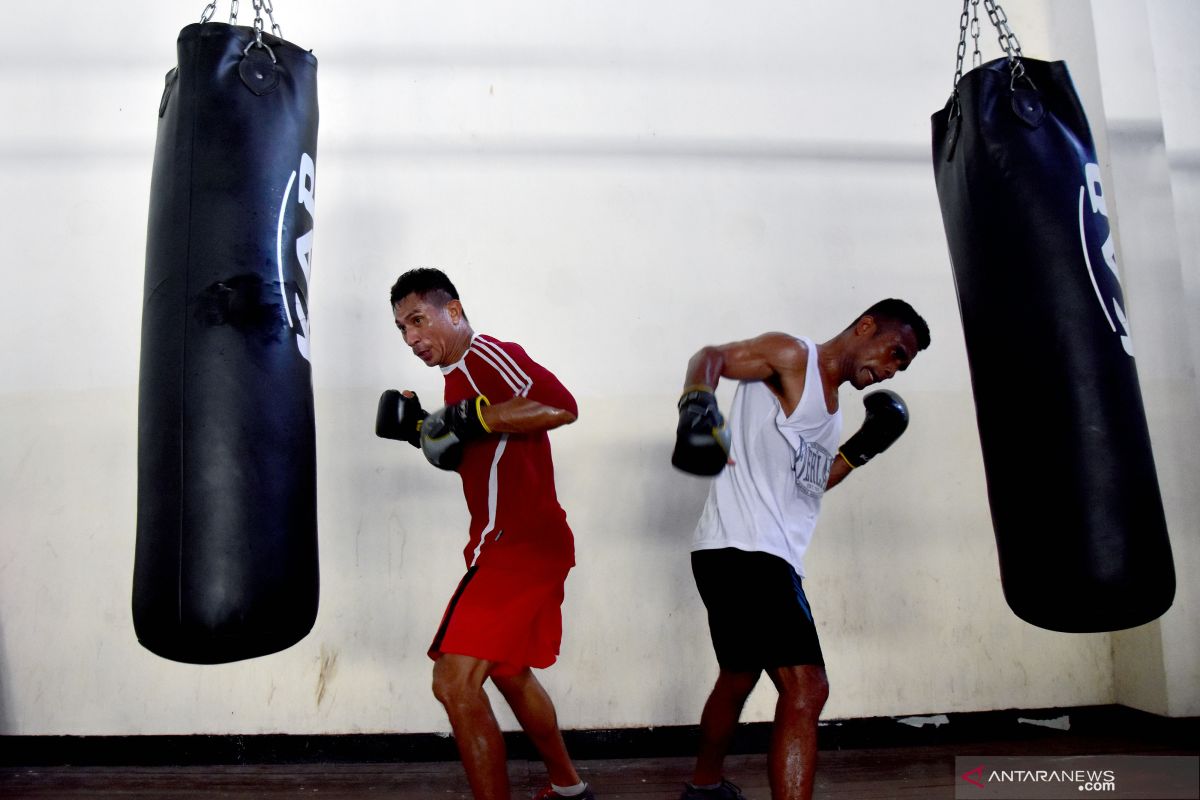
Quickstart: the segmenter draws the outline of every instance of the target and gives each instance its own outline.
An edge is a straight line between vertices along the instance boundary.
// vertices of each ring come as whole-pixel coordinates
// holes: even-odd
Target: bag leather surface
[[[1027,77],[1012,80],[1008,60],[1001,58],[967,72],[958,83],[958,97],[933,116],[933,163],[964,331],[1004,593],[1012,610],[1025,621],[1051,630],[1079,632],[1123,629],[1155,619],[1171,605],[1175,588],[1174,567],[1119,280],[1104,189],[1089,125],[1065,64],[1022,58]]]
[[[264,33],[262,40],[271,50],[251,44],[254,29],[211,22],[186,26],[178,37],[178,66],[169,73],[160,105],[149,209],[139,387],[137,533],[133,593],[133,622],[140,643],[168,659],[196,663],[228,662],[278,651],[300,640],[313,627],[318,603],[315,431],[307,311],[313,223],[317,126],[316,58],[295,45]]]

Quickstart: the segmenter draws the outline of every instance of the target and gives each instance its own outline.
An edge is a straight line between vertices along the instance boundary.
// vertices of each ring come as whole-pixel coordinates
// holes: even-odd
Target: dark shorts
[[[715,550],[700,550],[692,553],[692,566],[698,590],[707,609],[711,637],[719,665],[726,671],[748,672],[779,667],[810,665],[825,666],[813,617],[798,574],[788,562],[771,554],[726,548]]]

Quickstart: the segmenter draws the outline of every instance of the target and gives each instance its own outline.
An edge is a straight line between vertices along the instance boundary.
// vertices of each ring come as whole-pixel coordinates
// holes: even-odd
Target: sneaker
[[[532,796],[531,800],[597,800],[589,785],[584,790],[581,794],[568,797],[560,794],[554,791],[552,786],[549,786]]]
[[[687,782],[679,800],[746,800],[737,786],[726,780],[722,780],[719,786],[712,788],[700,789]]]

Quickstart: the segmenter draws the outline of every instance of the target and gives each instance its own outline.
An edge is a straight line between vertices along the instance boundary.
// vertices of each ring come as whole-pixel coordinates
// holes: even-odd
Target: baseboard
[[[281,734],[245,735],[30,736],[0,736],[0,766],[133,766],[316,763],[380,763],[454,760],[458,758],[453,740],[446,735],[373,733],[337,735]],[[819,731],[819,748],[829,750],[914,746],[968,745],[974,742],[999,742],[1071,736],[1127,736],[1133,739],[1195,748],[1200,718],[1169,719],[1119,705],[1061,708],[989,711],[822,721]],[[563,733],[574,759],[694,756],[699,728],[688,726],[568,731]],[[742,724],[734,740],[733,753],[765,753],[772,727],[767,722]],[[510,758],[535,758],[523,733],[506,733]]]

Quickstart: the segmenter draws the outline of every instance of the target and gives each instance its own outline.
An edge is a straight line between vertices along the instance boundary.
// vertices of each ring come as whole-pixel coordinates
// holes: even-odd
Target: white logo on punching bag
[[[1098,164],[1089,162],[1084,166],[1085,184],[1079,188],[1079,230],[1084,258],[1094,290],[1111,330],[1119,335],[1124,350],[1132,357],[1133,353],[1127,317],[1124,311],[1114,244]],[[1098,214],[1102,221],[1095,221],[1105,238],[1099,249],[1108,271],[1097,275],[1091,262],[1085,215],[1085,196],[1089,199],[1093,222]],[[1121,327],[1119,332],[1113,318],[1114,313]],[[1112,313],[1108,310],[1111,302]]]
[[[315,165],[308,153],[302,153],[298,172],[292,172],[284,192],[277,225],[277,263],[283,303],[289,326],[293,329],[300,328],[296,332],[296,342],[299,352],[306,360],[310,360],[309,331],[309,322],[299,286],[292,290],[288,288],[284,275],[283,244],[285,220],[293,186],[299,177],[296,202],[307,211],[310,225],[307,231],[295,239],[295,255],[304,279],[304,290],[308,288],[311,271],[313,229],[311,225],[315,211]]]

